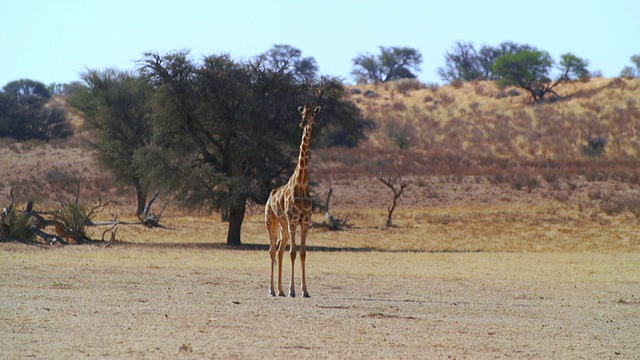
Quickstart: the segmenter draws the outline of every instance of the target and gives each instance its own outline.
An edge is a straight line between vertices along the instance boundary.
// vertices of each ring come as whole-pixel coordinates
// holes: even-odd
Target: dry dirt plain
[[[630,214],[613,217],[589,215],[563,203],[535,200],[535,194],[522,191],[502,196],[503,201],[469,201],[469,196],[481,196],[471,184],[464,197],[441,204],[449,193],[435,184],[430,189],[440,194],[432,206],[418,207],[413,197],[406,198],[395,215],[396,228],[383,229],[385,208],[350,209],[353,228],[339,233],[314,228],[309,238],[308,280],[311,299],[267,297],[269,263],[260,207],[252,208],[243,228],[243,249],[231,249],[223,245],[226,228],[216,217],[166,216],[166,229],[149,230],[138,226],[121,226],[116,243],[110,247],[92,246],[40,247],[13,243],[0,245],[0,358],[223,358],[434,358],[478,359],[493,358],[632,359],[640,357],[640,244],[637,221]],[[336,203],[353,201],[339,191],[345,187],[335,183]],[[372,190],[371,203],[383,195]],[[285,278],[289,277],[289,260],[285,260]],[[336,205],[337,215],[347,214]]]

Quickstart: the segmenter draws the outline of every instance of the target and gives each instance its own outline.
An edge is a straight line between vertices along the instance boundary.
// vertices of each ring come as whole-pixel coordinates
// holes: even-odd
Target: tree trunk
[[[143,213],[145,209],[146,204],[147,192],[146,188],[144,187],[138,179],[134,179],[133,182],[136,191],[137,201],[137,206],[136,215],[139,215]]]
[[[229,217],[229,223],[227,239],[227,245],[232,245],[236,246],[241,245],[241,229],[245,213],[245,207],[244,204],[241,208],[233,209],[229,209],[228,215]]]

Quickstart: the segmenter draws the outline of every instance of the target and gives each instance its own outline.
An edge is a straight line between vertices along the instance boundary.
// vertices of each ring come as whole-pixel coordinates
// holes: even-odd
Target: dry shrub
[[[417,79],[401,79],[390,82],[395,90],[396,91],[406,96],[408,92],[412,90],[419,90],[424,88],[424,85]]]
[[[22,241],[35,241],[35,234],[29,229],[28,217],[26,217],[17,211],[15,207],[12,207],[7,213],[3,213],[0,219],[0,242],[13,241],[17,240]]]
[[[405,102],[399,101],[394,101],[391,106],[392,110],[395,111],[400,111],[398,112],[406,111],[407,109],[407,104],[406,106]]]
[[[441,94],[441,102],[445,107],[450,105],[454,103],[455,101],[455,97],[449,94],[445,93]]]
[[[640,196],[636,195],[622,195],[618,196],[614,196],[609,198],[605,198],[600,204],[600,209],[607,214],[611,216],[618,215],[622,213],[626,210],[633,214],[636,218],[640,218]]]
[[[461,79],[455,79],[449,84],[456,89],[459,89],[463,87],[465,82]]]

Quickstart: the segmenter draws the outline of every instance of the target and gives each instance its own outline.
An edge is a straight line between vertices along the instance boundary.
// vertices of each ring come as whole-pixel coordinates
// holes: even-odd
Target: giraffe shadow
[[[269,251],[269,244],[254,244],[228,245],[224,243],[186,243],[182,242],[178,243],[140,243],[123,241],[119,241],[113,246],[131,248],[166,249],[191,249],[214,250],[252,251]],[[307,251],[312,252],[371,252],[394,253],[473,253],[482,252],[482,250],[436,250],[388,249],[369,247],[337,247],[312,245],[307,247]]]

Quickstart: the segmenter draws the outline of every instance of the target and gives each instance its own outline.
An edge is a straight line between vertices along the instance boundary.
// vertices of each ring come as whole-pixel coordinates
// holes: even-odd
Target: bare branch
[[[157,227],[163,227],[159,223],[162,214],[164,210],[168,204],[165,204],[160,213],[156,215],[151,213],[151,207],[153,203],[159,195],[159,190],[155,192],[155,193],[146,206],[143,213],[137,215],[141,223],[146,226],[150,228]]]
[[[116,233],[118,229],[119,228],[115,228],[115,230],[111,232],[111,235],[110,240],[106,243],[101,246],[105,247],[108,247],[113,244],[116,240]],[[103,232],[103,238],[102,238],[104,241],[104,234]]]
[[[11,211],[15,203],[14,190],[13,186],[10,191],[10,195],[11,201],[10,205],[7,207],[3,208],[2,214],[2,218],[5,218]]]
[[[149,214],[150,214],[152,204],[156,199],[161,191],[157,190],[152,197],[148,203],[144,210],[144,214],[148,215]]]

